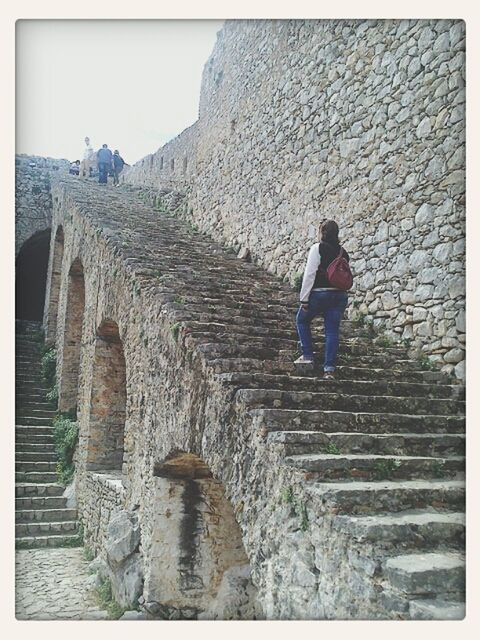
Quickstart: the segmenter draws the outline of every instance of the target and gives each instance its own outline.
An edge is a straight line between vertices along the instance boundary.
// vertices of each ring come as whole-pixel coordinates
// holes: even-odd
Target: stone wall
[[[50,191],[50,177],[52,173],[67,173],[70,165],[67,160],[58,160],[21,154],[15,157],[16,176],[15,187],[15,252],[16,256],[24,243],[36,233],[48,230],[51,225],[51,219],[52,207]]]
[[[179,321],[183,316],[177,299],[190,295],[193,276],[199,293],[212,281],[204,256],[207,251],[219,262],[214,268],[239,280],[262,282],[262,269],[242,262],[168,215],[163,217],[124,190],[108,191],[67,177],[53,186],[52,238],[63,228],[62,268],[59,280],[49,279],[50,287],[58,287],[56,296],[50,291],[48,314],[59,312],[56,325],[57,345],[62,345],[71,317],[66,308],[71,269],[81,264],[85,281],[85,296],[78,396],[79,443],[75,463],[79,517],[84,524],[86,543],[105,558],[113,515],[121,511],[137,514],[142,537],[135,566],[142,560],[147,591],[159,580],[158,548],[159,520],[167,516],[155,471],[181,452],[199,458],[215,479],[216,499],[202,503],[202,516],[205,545],[205,576],[213,574],[219,603],[212,592],[210,602],[200,602],[208,618],[230,610],[229,579],[243,583],[240,610],[252,612],[256,607],[249,600],[249,563],[261,613],[254,615],[273,619],[352,618],[393,617],[398,613],[385,607],[375,570],[378,554],[374,546],[340,534],[334,539],[330,509],[325,507],[321,493],[306,493],[304,473],[284,464],[282,447],[265,443],[260,427],[261,415],[253,416],[235,386],[227,387],[208,357],[210,344],[197,342],[187,329],[179,333]],[[93,389],[99,363],[95,353],[98,334],[107,321],[117,325],[125,360],[126,404],[122,470],[89,470],[89,453],[96,447],[96,433],[91,429]],[[292,304],[291,289],[272,280],[278,305]],[[108,415],[109,401],[115,405],[115,390],[94,394],[103,404],[103,414]],[[232,516],[216,519],[219,501],[227,500]],[[181,545],[181,534],[174,542],[165,537],[160,541],[174,553]],[[57,373],[66,371],[62,364],[65,351],[58,349]],[[227,563],[224,551],[233,540],[235,544]],[[141,575],[129,565],[137,586]],[[168,284],[173,270],[175,274],[175,290]],[[176,507],[171,520],[183,515]],[[51,255],[50,270],[57,260]],[[239,576],[231,575],[238,565]],[[192,276],[192,259],[196,266]],[[171,535],[178,529],[168,528]]]
[[[188,195],[182,213],[201,230],[237,249],[249,250],[254,260],[272,272],[291,280],[302,271],[309,245],[316,241],[319,220],[329,217],[337,220],[355,272],[353,308],[393,338],[420,349],[447,372],[464,378],[465,320],[465,26],[463,21],[453,20],[226,21],[203,72],[199,121],[183,134],[124,173],[124,181],[161,191],[175,189]],[[165,170],[166,158],[182,158],[187,146],[191,171],[183,175]]]

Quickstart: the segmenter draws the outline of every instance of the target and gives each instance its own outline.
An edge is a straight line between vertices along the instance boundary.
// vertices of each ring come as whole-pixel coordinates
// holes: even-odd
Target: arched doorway
[[[77,401],[83,320],[85,304],[85,287],[83,266],[78,257],[72,264],[69,272],[65,324],[61,370],[59,385],[59,411],[67,411],[76,406]]]
[[[87,469],[93,471],[114,471],[121,472],[123,463],[125,422],[126,416],[126,369],[123,346],[119,333],[118,325],[110,320],[105,320],[97,330],[90,408],[87,455]]]
[[[49,253],[50,237],[51,230],[49,229],[35,234],[23,244],[18,254],[16,261],[15,304],[16,319],[35,321],[43,321]]]
[[[221,482],[214,478],[209,468],[201,458],[193,454],[182,452],[176,452],[154,467],[154,515],[149,567],[145,582],[145,596],[148,601],[158,602],[162,607],[195,612],[194,617],[205,619],[253,619],[261,617],[260,609],[256,598],[256,590],[251,581],[249,561],[244,548],[241,531]]]

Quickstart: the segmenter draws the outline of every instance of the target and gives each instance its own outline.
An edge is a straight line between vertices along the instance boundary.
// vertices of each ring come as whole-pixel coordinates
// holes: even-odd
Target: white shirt
[[[84,152],[84,157],[83,155],[84,160],[93,160],[94,158],[94,152],[93,148],[90,144],[86,146]]]
[[[319,243],[315,243],[311,248],[309,252],[303,277],[300,295],[300,301],[303,303],[307,303],[312,289],[321,259],[319,249]]]

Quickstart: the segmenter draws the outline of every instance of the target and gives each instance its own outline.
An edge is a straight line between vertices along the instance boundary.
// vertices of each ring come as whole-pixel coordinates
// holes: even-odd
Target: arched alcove
[[[17,319],[42,321],[44,310],[50,239],[50,229],[35,234],[22,245],[16,260],[16,271],[15,314]]]
[[[96,337],[90,408],[87,454],[87,469],[97,471],[121,471],[123,462],[124,442],[124,433],[126,413],[126,369],[123,346],[117,324],[110,320],[105,320],[98,329]]]
[[[72,264],[69,270],[64,337],[62,356],[61,378],[59,382],[59,411],[67,411],[76,406],[77,402],[83,320],[85,304],[85,287],[83,266],[78,257]]]
[[[259,614],[255,588],[251,582],[249,562],[243,544],[241,531],[221,482],[214,478],[209,468],[202,459],[192,453],[176,452],[154,467],[154,491],[152,543],[150,549],[150,571],[145,583],[145,594],[148,600],[159,602],[165,607],[188,610],[194,609],[200,617],[207,619],[255,618]],[[225,614],[225,601],[231,602],[232,595],[224,592],[236,581],[242,581],[243,589],[239,600],[234,607],[236,613]],[[241,591],[237,587],[234,598]]]
[[[53,343],[56,339],[56,334],[58,310],[61,282],[62,268],[64,248],[64,237],[63,228],[59,226],[56,231],[51,260],[51,270],[49,294],[48,305],[45,322],[45,335],[47,343]]]

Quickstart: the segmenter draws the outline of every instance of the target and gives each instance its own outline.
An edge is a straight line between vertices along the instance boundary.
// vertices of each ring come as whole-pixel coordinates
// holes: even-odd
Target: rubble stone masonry
[[[318,222],[324,218],[336,218],[355,272],[355,310],[387,331],[388,336],[421,349],[446,372],[464,378],[465,332],[465,24],[459,20],[405,20],[245,21],[226,21],[204,70],[198,121],[175,139],[125,172],[124,181],[158,190],[175,189],[187,195],[183,214],[200,229],[238,249],[248,249],[256,262],[291,281],[303,268],[308,248],[317,238]]]

